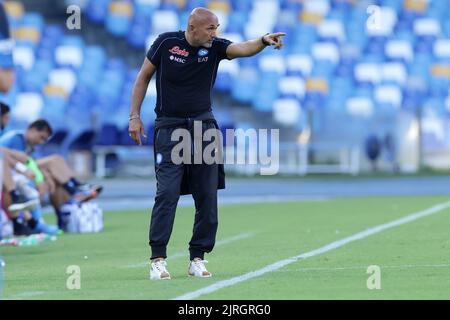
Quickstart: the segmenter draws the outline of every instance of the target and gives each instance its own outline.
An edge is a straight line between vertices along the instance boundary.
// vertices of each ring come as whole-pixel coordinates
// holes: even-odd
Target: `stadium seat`
[[[41,156],[48,156],[56,154],[61,154],[65,155],[66,151],[64,147],[63,147],[65,140],[68,135],[68,133],[67,129],[62,128],[58,128],[52,135],[46,143],[40,147],[39,152]]]
[[[106,123],[108,124],[103,124],[96,138],[95,144],[98,145],[110,146],[113,145],[119,145],[120,143],[120,134],[119,130],[115,124],[110,124]]]
[[[83,63],[83,50],[80,46],[64,45],[62,46],[58,46],[55,50],[55,61],[58,66],[62,67],[67,66],[77,68],[81,67]]]
[[[21,66],[24,70],[29,70],[33,68],[35,61],[35,56],[33,48],[29,46],[16,46],[13,52],[13,56],[14,64],[17,65]]]
[[[49,84],[63,88],[66,94],[70,95],[77,83],[77,77],[74,71],[70,69],[66,68],[60,68],[56,69],[53,69],[49,74]]]
[[[372,100],[368,98],[362,97],[355,97],[348,99],[346,103],[346,110],[348,114],[357,117],[362,117],[367,118],[371,117],[374,113],[374,106]]]
[[[441,33],[441,29],[439,21],[436,20],[431,18],[423,18],[415,20],[413,27],[414,33],[419,36],[437,36]]]
[[[107,32],[108,31],[114,36],[119,37],[123,37],[128,34],[130,29],[132,20],[133,12],[133,7],[130,2],[126,1],[118,0],[120,1],[112,1],[109,5],[108,12],[105,24]]]
[[[384,83],[394,83],[399,85],[402,86],[406,84],[408,75],[407,76],[407,71],[404,65],[400,63],[386,63],[381,66],[381,78]]]
[[[25,11],[24,7],[22,3],[18,1],[6,1],[8,2],[3,2],[4,7],[7,15],[11,30],[13,30],[17,28],[22,20],[25,13]]]
[[[450,58],[450,39],[437,39],[434,45],[433,52],[436,58]]]
[[[279,80],[278,85],[279,91],[282,96],[293,96],[299,99],[300,100],[304,98],[306,90],[305,82],[303,78],[299,76],[287,76],[283,77]]]
[[[303,10],[307,12],[315,13],[323,17],[327,15],[330,9],[330,4],[328,0],[316,0],[314,1],[305,1],[303,5]]]
[[[286,69],[285,60],[283,57],[284,56],[271,54],[269,55],[262,55],[259,60],[259,69],[263,72],[275,72],[279,74],[283,75],[286,73]]]
[[[297,54],[293,54],[286,57],[287,73],[288,75],[292,75],[299,74],[305,77],[309,76],[311,74],[313,66],[313,62],[312,58],[308,55]]]
[[[385,56],[391,59],[402,59],[407,62],[409,62],[413,60],[414,56],[413,48],[410,42],[409,42],[405,40],[391,40],[386,43],[385,50]]]
[[[381,79],[381,71],[378,64],[372,63],[360,63],[355,66],[354,74],[355,78],[356,81],[361,82],[365,82],[378,83]]]
[[[17,97],[16,103],[14,107],[11,112],[12,116],[13,117],[20,121],[24,121],[29,123],[39,118],[40,115],[44,106],[44,102],[41,95],[38,93],[27,93],[19,93]]]
[[[87,130],[82,131],[74,137],[70,143],[69,142],[68,149],[70,151],[91,151],[94,144],[96,134],[94,130],[90,129]]]
[[[272,32],[274,26],[275,26],[278,13],[279,13],[279,5],[278,1],[265,0],[265,1],[254,2],[251,10],[249,14],[247,23],[244,28],[244,32],[245,38],[250,39],[258,38],[263,34],[268,32]],[[259,18],[263,15],[265,18],[263,19]]]
[[[107,14],[110,0],[98,0],[94,1],[89,1],[88,7],[86,11],[88,18],[93,22],[99,24],[103,23]]]
[[[237,101],[241,103],[251,103],[253,96],[253,92],[255,92],[257,87],[258,81],[258,73],[255,69],[251,68],[241,68],[238,75],[233,79],[231,92],[233,98]]]
[[[318,27],[317,32],[319,36],[320,37],[325,40],[335,40],[338,42],[343,42],[347,39],[346,38],[344,27],[341,20],[331,20],[326,19],[328,20],[324,20],[320,23]]]
[[[328,60],[336,64],[339,62],[340,58],[340,54],[339,49],[336,44],[335,44],[331,42],[318,42],[312,46],[312,57],[316,60]]]
[[[302,110],[299,102],[295,99],[279,99],[274,102],[273,111],[273,117],[275,121],[282,125],[287,126],[292,126],[296,125],[299,121]]]
[[[402,101],[402,93],[401,89],[397,86],[393,85],[380,85],[375,88],[374,93],[374,97],[376,102],[382,104],[389,104],[393,106],[394,108],[398,109],[401,107]]]
[[[157,34],[170,31],[177,30],[180,28],[178,16],[174,11],[166,10],[158,10],[153,13],[152,18],[152,33]]]
[[[311,93],[316,93],[324,96],[328,94],[329,90],[328,83],[326,79],[322,78],[308,78],[306,82],[306,92]]]

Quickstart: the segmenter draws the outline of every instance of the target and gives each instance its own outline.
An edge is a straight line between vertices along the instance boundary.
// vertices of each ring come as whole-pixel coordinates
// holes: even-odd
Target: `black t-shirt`
[[[154,42],[147,54],[147,57],[156,68],[156,77],[157,99],[155,110],[158,117],[162,116],[177,117],[192,117],[211,110],[211,91],[216,78],[218,66],[220,61],[227,58],[226,54],[226,50],[231,41],[219,38],[214,39],[211,48],[202,47],[192,47],[185,38],[184,30],[177,32],[169,32],[161,34]]]

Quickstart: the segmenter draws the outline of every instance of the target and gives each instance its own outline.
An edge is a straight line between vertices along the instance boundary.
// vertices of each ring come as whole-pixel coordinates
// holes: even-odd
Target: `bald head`
[[[210,10],[202,7],[198,7],[193,9],[190,15],[188,20],[188,24],[186,32],[186,37],[188,41],[191,45],[196,47],[203,46],[208,48],[212,46],[213,39],[216,37],[216,32],[219,25],[218,19],[216,15]]]
[[[204,23],[213,22],[218,23],[218,19],[216,15],[210,10],[206,8],[200,7],[196,7],[198,8],[194,8],[190,14],[188,22],[189,25],[194,24],[192,25],[196,25]]]

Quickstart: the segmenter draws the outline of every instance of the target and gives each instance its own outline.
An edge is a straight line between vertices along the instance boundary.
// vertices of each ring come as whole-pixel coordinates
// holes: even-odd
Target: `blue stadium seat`
[[[108,6],[110,2],[110,0],[96,0],[94,1],[89,1],[89,3],[86,12],[89,19],[93,22],[99,24],[103,23],[107,15],[108,10]]]
[[[67,139],[68,133],[67,129],[61,128],[59,128],[54,132],[50,138],[45,144],[41,146],[40,151],[40,155],[43,156],[48,156],[56,154],[63,154],[66,152],[65,151],[63,147],[66,137]]]
[[[107,146],[114,145],[119,145],[120,143],[120,134],[119,130],[115,124],[110,124],[106,123],[108,124],[103,124],[101,128],[99,133],[97,135],[95,143],[97,145],[103,145]]]
[[[95,131],[91,129],[87,129],[87,130],[82,131],[78,134],[77,134],[73,140],[69,143],[68,148],[69,151],[88,151],[92,150],[94,143],[96,135]]]
[[[250,0],[231,0],[233,11],[246,12],[247,12],[251,9],[252,5],[252,1]],[[194,0],[193,2],[195,2]]]
[[[246,22],[248,18],[246,12],[242,11],[234,11],[230,13],[226,31],[229,33],[242,33]]]
[[[106,19],[106,30],[110,32],[113,36],[119,37],[123,37],[127,35],[129,33],[131,26],[131,20],[129,17],[116,15],[108,15]]]
[[[232,97],[237,101],[241,103],[250,103],[253,97],[258,85],[258,73],[256,68],[246,68],[242,67],[240,72],[238,76],[233,79],[232,86]]]
[[[45,24],[43,16],[39,13],[33,12],[27,12],[23,17],[21,23],[22,26],[32,27],[35,28],[41,32],[43,31],[44,25]]]

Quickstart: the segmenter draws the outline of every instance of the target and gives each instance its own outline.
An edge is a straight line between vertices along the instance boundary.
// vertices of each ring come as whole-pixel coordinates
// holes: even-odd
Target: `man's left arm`
[[[254,55],[262,51],[265,47],[270,46],[274,46],[274,49],[281,49],[283,45],[283,42],[281,37],[286,35],[286,33],[278,32],[264,35],[263,37],[239,43],[233,43],[228,46],[226,52],[228,58],[231,59],[241,57],[249,57]]]

